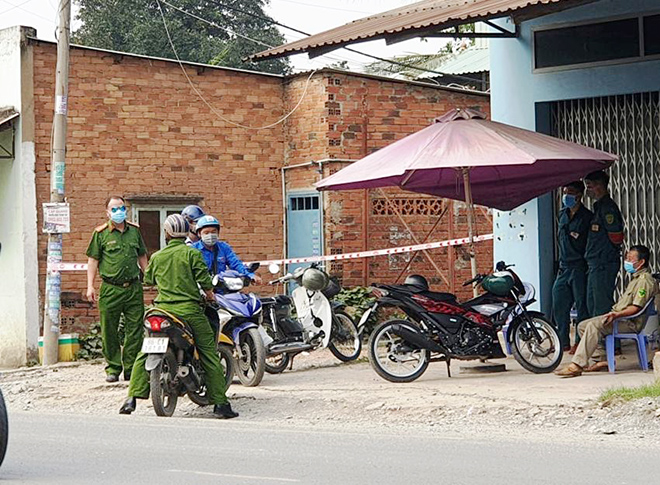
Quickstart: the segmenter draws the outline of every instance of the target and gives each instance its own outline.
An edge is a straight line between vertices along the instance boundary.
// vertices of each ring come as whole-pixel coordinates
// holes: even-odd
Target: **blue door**
[[[322,255],[322,242],[320,197],[319,193],[296,193],[288,194],[287,201],[287,258],[315,256]],[[289,264],[286,271],[293,272],[298,266],[308,266],[309,262],[301,264]]]

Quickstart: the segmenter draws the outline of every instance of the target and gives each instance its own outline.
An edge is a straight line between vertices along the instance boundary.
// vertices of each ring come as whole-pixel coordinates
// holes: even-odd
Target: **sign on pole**
[[[70,232],[70,208],[68,203],[54,203],[43,203],[43,232],[50,234],[62,234]]]

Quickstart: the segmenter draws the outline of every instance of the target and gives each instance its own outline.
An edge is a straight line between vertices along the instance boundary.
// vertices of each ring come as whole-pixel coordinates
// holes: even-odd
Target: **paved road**
[[[580,448],[530,439],[522,441],[479,439],[475,437],[445,436],[440,431],[434,434],[346,433],[297,428],[275,429],[267,424],[235,420],[231,422],[202,419],[107,416],[44,415],[33,413],[13,413],[10,417],[10,447],[4,464],[0,470],[0,480],[27,483],[176,483],[273,484],[303,483],[336,484],[503,484],[514,485],[606,483],[611,484],[642,484],[657,483],[657,450],[636,450],[629,444],[615,445],[615,437],[604,437],[602,442],[592,440]]]

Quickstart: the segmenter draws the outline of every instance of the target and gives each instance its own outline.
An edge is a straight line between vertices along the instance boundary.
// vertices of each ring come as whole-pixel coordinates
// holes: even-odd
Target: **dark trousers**
[[[575,267],[573,268],[561,268],[558,273],[552,289],[552,310],[553,318],[557,325],[562,346],[565,347],[570,346],[570,316],[571,308],[575,305],[577,312],[577,322],[587,319],[589,316],[587,305],[587,271],[586,267]],[[576,343],[580,340],[576,332]]]

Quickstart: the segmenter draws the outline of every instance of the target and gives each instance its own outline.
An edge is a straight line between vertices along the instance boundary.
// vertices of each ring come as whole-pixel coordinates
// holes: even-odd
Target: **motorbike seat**
[[[280,306],[285,305],[291,305],[292,301],[291,297],[287,295],[277,295],[274,297],[261,297],[260,300],[263,305],[269,305],[276,304]]]
[[[443,302],[456,302],[457,300],[455,295],[450,293],[440,292],[427,291],[419,293],[422,295],[436,301]]]

